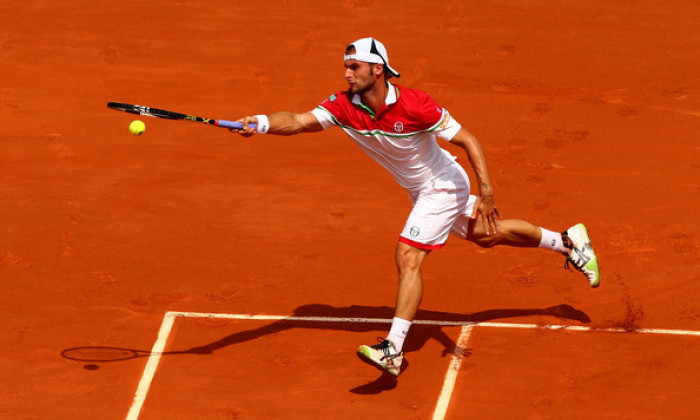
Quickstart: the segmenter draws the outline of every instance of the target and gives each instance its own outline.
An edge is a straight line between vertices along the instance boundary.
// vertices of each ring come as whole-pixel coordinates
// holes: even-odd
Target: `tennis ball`
[[[132,134],[137,136],[143,134],[145,131],[145,125],[142,121],[138,120],[135,120],[131,122],[129,126],[129,130]]]

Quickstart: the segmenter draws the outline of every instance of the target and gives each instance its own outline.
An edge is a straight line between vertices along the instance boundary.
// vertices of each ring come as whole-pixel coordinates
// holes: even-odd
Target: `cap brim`
[[[388,65],[386,65],[386,66],[388,70],[391,75],[397,78],[400,78],[400,74],[398,72]]]

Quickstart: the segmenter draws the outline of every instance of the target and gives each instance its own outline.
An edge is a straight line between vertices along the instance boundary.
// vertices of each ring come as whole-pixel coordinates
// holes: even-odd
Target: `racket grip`
[[[242,129],[243,125],[241,124],[243,123],[224,120],[216,120],[215,126],[232,129]],[[255,123],[251,123],[249,127],[256,128],[258,127]]]

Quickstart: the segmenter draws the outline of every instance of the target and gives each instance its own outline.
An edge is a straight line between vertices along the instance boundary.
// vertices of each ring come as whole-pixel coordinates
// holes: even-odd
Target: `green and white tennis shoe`
[[[581,222],[561,234],[569,239],[569,243],[565,245],[570,249],[570,253],[567,257],[566,263],[566,267],[569,268],[569,263],[586,276],[591,287],[598,287],[600,283],[600,276],[597,258],[593,250],[592,245],[586,228]]]
[[[399,375],[403,359],[403,352],[397,352],[392,342],[386,339],[378,338],[379,343],[371,346],[363,345],[360,346],[357,351],[358,356],[364,361],[390,373],[395,376]]]

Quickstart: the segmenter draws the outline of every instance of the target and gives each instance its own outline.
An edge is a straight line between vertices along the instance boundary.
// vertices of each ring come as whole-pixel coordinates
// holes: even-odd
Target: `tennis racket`
[[[170,111],[143,106],[124,103],[112,102],[108,102],[107,106],[112,109],[134,114],[159,118],[174,120],[186,120],[204,123],[230,129],[242,129],[243,123],[224,120],[206,118],[178,113]],[[256,124],[252,123],[249,127],[256,128]]]

